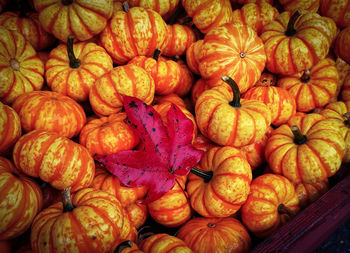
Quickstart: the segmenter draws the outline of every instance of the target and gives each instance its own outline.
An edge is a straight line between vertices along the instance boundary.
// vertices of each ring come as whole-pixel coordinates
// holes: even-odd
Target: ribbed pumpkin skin
[[[188,195],[185,191],[185,185],[187,177],[176,177],[175,186],[160,198],[154,201],[147,204],[148,209],[151,217],[158,223],[164,226],[169,227],[177,227],[183,224],[192,217],[192,211]]]
[[[195,34],[191,28],[185,25],[175,24],[173,25],[168,25],[168,29],[167,42],[162,52],[163,55],[171,57],[174,56],[178,56],[183,55],[187,52],[186,51],[190,46],[190,45],[196,41],[196,37]]]
[[[251,247],[251,239],[246,229],[239,220],[231,217],[223,218],[210,218],[198,217],[192,219],[182,226],[177,233],[177,237],[181,239],[195,252],[233,252],[231,253],[249,252]]]
[[[143,199],[147,192],[147,186],[137,187],[127,187],[122,185],[117,177],[111,174],[100,165],[96,163],[96,170],[94,179],[91,184],[91,187],[97,189],[102,190],[116,197],[121,203],[124,207],[129,205],[133,203],[139,199]]]
[[[344,79],[343,90],[342,88],[341,95],[341,100],[346,102],[349,101],[350,101],[350,72],[349,72]]]
[[[271,122],[271,114],[268,108],[264,103],[254,100],[240,99],[241,107],[234,107],[229,104],[233,97],[232,92],[230,93],[225,86],[223,87],[217,87],[203,92],[202,94],[197,100],[195,107],[195,112],[197,125],[202,134],[207,137],[212,141],[220,145],[239,147],[254,143],[262,138]]]
[[[291,11],[293,12],[299,9],[308,11],[313,12],[317,12],[319,8],[320,0],[279,0],[280,4],[282,4],[285,11]]]
[[[132,7],[141,7],[145,8],[150,9],[158,13],[163,17],[169,17],[177,8],[179,6],[180,0],[128,0],[128,4]]]
[[[21,94],[35,90],[40,90],[44,81],[43,74],[44,76],[44,65],[40,59],[37,56],[35,51],[28,41],[19,33],[15,31],[10,31],[0,26],[0,41],[1,45],[0,50],[1,54],[0,63],[0,101],[6,104],[11,104],[15,98]]]
[[[329,58],[325,58],[319,62],[310,69],[310,79],[306,81],[302,81],[302,73],[300,73],[288,76],[282,77],[278,80],[277,85],[282,88],[288,90],[291,95],[295,98],[296,106],[296,110],[302,112],[307,112],[312,110],[316,108],[325,106],[335,94],[337,89],[337,85],[339,78],[338,72],[335,66],[335,62]]]
[[[248,230],[258,237],[267,237],[275,231],[282,225],[286,223],[290,219],[288,215],[284,214],[279,214],[277,210],[279,205],[282,204],[288,208],[295,212],[299,211],[299,201],[293,185],[288,179],[282,176],[273,174],[265,174],[256,178],[252,181],[250,193],[247,200],[241,209],[241,216],[243,224],[248,228]]]
[[[239,23],[250,26],[255,32],[260,35],[264,25],[268,24],[270,21],[274,20],[279,13],[277,9],[268,3],[266,2],[261,2],[260,4],[252,3],[245,4],[241,9],[237,9],[233,11],[232,16],[232,23]]]
[[[77,192],[72,199],[72,202],[75,207],[73,211],[63,212],[63,204],[59,202],[40,212],[33,222],[31,230],[31,245],[34,251],[39,253],[52,252],[53,250],[57,252],[108,252],[113,247],[115,242],[126,238],[132,228],[125,211],[118,200],[111,195],[102,191],[90,188],[86,188]]]
[[[339,27],[342,28],[346,27],[350,25],[350,1],[348,0],[320,0],[320,12],[322,16],[324,16],[332,18]]]
[[[21,124],[19,116],[13,108],[4,104],[0,102],[0,155],[8,155],[10,152],[13,146],[20,137],[22,133],[21,128]]]
[[[107,116],[121,111],[123,107],[122,95],[126,95],[135,97],[141,100],[147,104],[151,104],[153,100],[155,91],[155,86],[153,78],[145,70],[140,67],[131,64],[129,65],[119,66],[110,71],[99,78],[92,87],[89,94],[89,100],[92,108],[95,113],[100,116]]]
[[[100,43],[106,50],[113,59],[116,64],[124,64],[136,56],[142,55],[147,56],[152,56],[155,49],[159,49],[161,50],[165,47],[167,31],[167,25],[159,14],[152,10],[139,7],[133,7],[128,12],[120,11],[115,13],[113,17],[109,20],[107,25],[100,35]]]
[[[274,0],[231,0],[232,3],[236,2],[243,5],[245,4],[252,3],[261,4],[262,2],[266,2],[270,4],[271,5],[273,5]]]
[[[103,117],[89,121],[82,129],[79,136],[79,143],[86,147],[92,156],[96,154],[101,155],[107,155],[115,153],[122,150],[126,150],[133,149],[139,142],[139,137],[137,132],[131,127],[124,122],[127,117],[125,113],[116,113],[118,114],[113,114],[107,117]]]
[[[345,114],[350,112],[350,101],[346,102],[338,101],[339,102],[334,102],[327,105],[320,113],[320,114],[329,119],[333,120],[334,124],[337,124],[338,127],[341,132],[343,137],[345,141],[345,147],[346,145],[345,153],[343,158],[343,162],[350,162],[350,131],[349,126],[344,115]]]
[[[33,2],[36,10],[39,14],[39,20],[44,29],[62,41],[66,42],[68,35],[73,34],[78,40],[83,41],[89,39],[98,34],[103,30],[106,25],[107,21],[111,16],[113,11],[113,0],[85,0],[73,1],[69,5],[64,5],[61,0],[34,0]]]
[[[18,172],[12,163],[4,157],[0,157],[0,179],[1,183],[0,188],[1,198],[0,217],[1,221],[0,228],[0,240],[6,240],[14,238],[25,232],[30,226],[33,220],[42,207],[42,193],[38,184],[31,179]]]
[[[265,157],[272,171],[277,174],[281,174],[294,183],[313,183],[322,181],[335,174],[340,167],[345,151],[345,144],[344,139],[336,124],[319,114],[311,113],[304,116],[295,116],[286,124],[282,125],[274,131],[269,139],[265,149]],[[302,134],[306,136],[307,141],[303,144],[297,145],[294,141],[294,137],[290,127],[293,125],[297,125]]]
[[[155,95],[168,95],[174,92],[176,88],[180,81],[181,74],[181,70],[179,65],[177,62],[161,57],[157,60],[151,57],[141,56],[137,56],[127,63],[129,64],[133,64],[142,68],[148,72],[152,77],[154,81],[155,85]]]
[[[199,66],[199,59],[198,59],[200,52],[202,46],[204,41],[202,40],[198,40],[190,45],[186,52],[186,61],[189,69],[194,73],[198,75],[200,75]]]
[[[160,233],[162,234],[155,234],[149,237],[142,241],[140,245],[140,249],[145,253],[151,253],[155,252],[160,253],[192,253],[192,250],[180,239],[176,237],[166,234]]]
[[[235,148],[225,146],[227,147],[214,147],[204,154],[201,160],[199,169],[206,171],[212,171],[213,175],[210,181],[207,183],[201,178],[191,173],[189,174],[187,186],[187,191],[190,197],[191,204],[192,208],[202,216],[207,217],[227,217],[237,212],[237,211],[246,200],[249,193],[252,176],[251,168],[241,151]]]
[[[344,29],[340,31],[340,32],[337,36],[335,43],[335,52],[337,56],[341,58],[349,64],[350,64],[350,27],[348,27]],[[350,15],[350,9],[349,11],[349,17]]]
[[[299,201],[299,205],[301,209],[305,208],[309,205],[314,202],[318,199],[325,193],[329,190],[329,187],[328,180],[324,180],[326,181],[322,181],[312,184],[305,184],[301,183],[295,185],[295,190],[298,196]]]
[[[88,101],[90,88],[96,81],[99,77],[113,69],[112,59],[103,48],[94,43],[81,42],[73,45],[73,49],[75,57],[80,60],[80,66],[77,68],[71,68],[69,64],[69,60],[67,52],[67,45],[61,44],[51,51],[45,66],[45,75],[47,84],[52,90],[72,98],[79,102]]]
[[[12,12],[5,12],[0,15],[0,25],[10,30],[14,30],[19,32],[24,36],[26,40],[28,40],[35,50],[40,51],[48,48],[54,44],[55,38],[44,30],[39,22],[38,15],[37,13],[29,13],[25,15],[28,17],[21,17],[17,14]]]
[[[136,229],[140,228],[141,226],[145,224],[149,215],[148,209],[146,204],[143,203],[143,200],[136,200],[135,202],[125,206],[126,211],[128,214],[128,216],[133,225]]]
[[[16,98],[11,106],[16,110],[20,118],[22,127],[25,132],[29,132],[33,130],[44,130],[56,132],[58,134],[70,138],[79,134],[86,122],[86,116],[82,106],[72,99],[68,97],[52,91],[32,91],[21,95]]]
[[[288,23],[292,14],[286,11],[277,16],[275,20],[264,26],[263,31],[260,37],[265,45],[266,57],[267,57],[266,68],[273,73],[287,75],[297,73],[309,69],[327,55],[330,47],[336,35],[336,26],[333,20],[329,18],[320,16],[319,14],[310,12],[302,14],[296,22],[294,26],[296,33],[292,36],[287,36],[285,33],[287,30]]]
[[[186,63],[182,60],[181,59],[177,59],[177,63],[179,64],[181,70],[180,73],[180,80],[178,84],[175,89],[174,93],[175,93],[181,97],[184,97],[188,95],[194,83],[194,77],[192,73],[189,68],[188,68]]]
[[[212,29],[221,25],[231,22],[232,18],[232,9],[231,4],[229,0],[182,0],[182,4],[188,16],[192,17],[193,22],[200,31],[204,34],[208,33]]]
[[[28,175],[34,177],[39,177],[44,181],[49,183],[56,189],[62,190],[68,187],[71,187],[71,191],[73,192],[90,185],[93,179],[95,171],[95,165],[93,159],[85,147],[55,133],[41,130],[35,130],[24,135],[16,142],[13,152],[13,159],[16,166],[19,170]]]
[[[262,102],[267,105],[271,113],[271,122],[274,126],[278,126],[282,124],[287,122],[296,112],[296,105],[294,97],[285,89],[283,88],[272,86],[265,87],[261,86],[257,87],[253,87],[248,90],[243,96],[244,99],[251,100],[257,100]]]
[[[237,23],[233,24],[226,24],[213,29],[209,32],[206,35],[198,57],[200,74],[205,79],[210,79],[216,82],[223,76],[226,75],[230,77],[237,83],[241,93],[246,91],[258,81],[265,66],[266,56],[263,43],[254,30],[248,26]]]

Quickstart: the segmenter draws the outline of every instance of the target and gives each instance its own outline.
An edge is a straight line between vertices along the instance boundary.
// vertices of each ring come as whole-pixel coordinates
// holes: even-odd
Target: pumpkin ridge
[[[220,195],[213,186],[213,184],[209,182],[208,184],[210,185],[210,189],[213,195],[217,197],[221,203],[222,204],[227,208],[227,206],[232,209],[236,209],[236,211],[238,210],[237,206],[238,207],[241,205],[234,203],[230,202],[225,199],[225,196]],[[212,215],[215,216],[215,215],[216,214]],[[215,198],[214,199],[215,201]]]
[[[80,68],[80,69],[85,71],[89,74],[96,80],[98,78],[89,68],[88,69],[86,65],[94,65],[98,67],[100,67],[100,69],[101,69],[105,72],[108,70],[104,68],[103,69],[102,64],[87,63],[87,64],[82,65]]]
[[[297,67],[295,63],[296,58],[295,60],[293,56],[291,53],[288,53],[288,55],[289,61],[292,67],[293,72],[297,72]],[[286,38],[288,42],[288,52],[293,52],[293,50],[291,45],[292,43],[292,39],[290,39]],[[294,37],[295,39],[297,38],[295,37]]]
[[[74,5],[74,7],[78,6],[83,9],[88,11],[91,12],[95,13],[102,17],[106,19],[108,19],[111,17],[108,15],[104,15],[104,13],[99,11],[98,9],[94,9],[90,7],[83,5],[82,5],[80,1],[74,1],[71,6],[73,7]]]
[[[129,9],[129,11],[125,12],[124,18],[125,28],[126,37],[128,42],[127,42],[131,48],[132,52],[133,50],[133,55],[139,55],[139,51],[137,45],[137,44],[133,35],[133,34],[137,33],[133,30],[134,25],[133,20]]]
[[[2,99],[6,101],[7,99],[11,94],[17,81],[17,78],[14,72],[12,72],[13,78],[13,80],[11,84],[10,85],[9,89],[2,95]]]
[[[253,124],[254,129],[256,129],[256,124],[255,117],[251,114],[250,110],[245,110],[245,113],[251,117]],[[247,145],[249,145],[255,142],[256,140],[255,141],[256,137],[256,131],[253,131],[253,135]],[[266,125],[270,125],[266,123],[269,123],[267,122],[266,122],[266,118],[264,117]]]
[[[235,142],[234,141],[236,138],[238,130],[238,120],[241,115],[241,114],[240,110],[236,110],[236,117],[234,117],[234,122],[232,122],[232,125],[233,127],[230,132],[230,137],[229,137],[227,142],[226,143],[226,144],[230,144]]]
[[[333,94],[326,88],[326,84],[323,84],[319,82],[312,82],[311,88],[310,88],[311,90],[315,89],[315,86],[319,89],[324,91],[326,94],[327,92],[328,98],[331,98]],[[313,90],[313,94],[318,91],[315,91],[315,92]]]
[[[158,37],[158,35],[156,27],[157,27],[156,24],[154,14],[148,11],[147,10],[147,15],[149,19],[151,24],[151,28],[152,30],[151,34],[153,34],[153,35],[150,39],[148,46],[148,50],[147,54],[149,55],[153,53],[152,50],[158,47],[157,43]],[[166,42],[166,38],[164,38],[164,41],[161,43],[163,44],[158,46],[161,47],[158,49],[163,49]],[[168,35],[168,31],[166,31],[167,33]]]
[[[324,163],[324,161],[320,158],[319,154],[320,153],[316,151],[309,143],[305,143],[306,145],[313,154],[315,154],[315,156],[319,162],[319,164],[323,167],[319,167],[320,170],[324,172],[326,172],[327,177],[331,176],[328,174],[330,174],[329,172],[330,170],[328,165]],[[324,174],[323,172],[322,174]]]
[[[49,31],[53,31],[55,29],[53,29],[56,22],[60,13],[64,7],[65,6],[60,6],[57,4],[51,4],[53,5],[49,5],[51,6],[55,5],[56,9],[55,7],[56,12],[52,17],[51,21],[47,26],[45,30]],[[46,9],[47,8],[42,8],[42,10]],[[49,7],[48,5],[47,7]],[[39,11],[38,9],[37,11]],[[40,15],[39,16],[40,18]]]
[[[80,23],[80,25],[86,30],[84,31],[88,33],[89,34],[87,35],[92,37],[94,34],[87,24],[86,23],[79,13],[76,8],[76,5],[73,3],[70,7],[69,9],[68,7],[69,12],[73,12],[73,10],[76,14],[76,17],[79,19]],[[71,20],[67,20],[67,24],[69,25],[69,29],[71,33],[76,33],[76,31],[74,31],[72,26],[72,22],[69,21]],[[67,18],[70,19],[72,18],[72,15],[69,15],[70,13],[68,15],[67,13]],[[100,15],[96,13],[94,13],[97,15]],[[78,1],[74,2],[77,3],[77,2]]]
[[[116,59],[115,55],[117,54],[117,58],[123,58],[124,61],[127,61],[128,59],[128,58],[123,52],[123,51],[118,44],[118,41],[116,41],[114,32],[112,31],[111,26],[111,21],[114,19],[112,18],[108,23],[105,28],[105,32],[104,33],[109,40],[111,40],[113,46],[112,47],[114,52],[111,55],[112,58],[115,59]],[[118,61],[119,63],[119,60]]]
[[[278,194],[274,188],[268,184],[262,182],[262,183],[259,184],[263,186],[262,187],[269,189],[270,193],[270,194],[274,194],[276,201],[276,202],[271,199],[272,200],[263,197],[266,195],[262,192],[260,192],[258,187],[255,187],[254,190],[255,191],[262,193],[262,197],[258,197],[254,195],[251,196],[259,201],[263,200],[268,203],[270,203],[274,206],[281,203],[282,201],[280,199]],[[277,176],[279,176],[278,173]]]
[[[319,61],[319,58],[316,52],[315,51],[314,47],[311,45],[306,41],[303,38],[299,37],[298,38],[309,50],[310,55],[311,53],[312,59],[312,66]]]
[[[208,131],[210,124],[211,123],[214,116],[214,114],[213,116],[214,112],[218,110],[218,107],[220,107],[220,104],[216,104],[208,114],[209,114],[209,118],[207,118],[206,123],[207,124],[203,126],[203,129],[205,129],[205,131],[209,137],[210,133],[208,133]]]
[[[280,38],[275,44],[273,49],[271,53],[271,57],[272,56],[274,60],[272,61],[273,63],[271,67],[272,69],[271,73],[272,72],[280,72],[280,67],[278,63],[277,62],[275,55],[276,55],[276,51],[277,49],[280,45],[286,38],[282,37],[284,36],[278,35],[276,35],[271,37],[270,36],[269,40],[273,37],[280,37]],[[266,66],[268,62],[267,62],[266,60]],[[270,64],[272,62],[270,61],[269,61]]]
[[[317,100],[315,101],[316,94],[315,93],[313,89],[306,83],[307,84],[302,84],[301,89],[306,89],[308,90],[308,94],[312,95],[310,97],[310,102],[312,102],[311,104],[311,108],[314,108],[320,106],[319,102]],[[309,111],[312,109],[308,110]]]

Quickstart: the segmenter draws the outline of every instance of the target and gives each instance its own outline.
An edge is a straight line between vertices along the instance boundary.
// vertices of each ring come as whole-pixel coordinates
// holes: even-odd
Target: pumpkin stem
[[[69,187],[63,190],[65,191],[62,192],[63,206],[63,212],[69,212],[73,211],[75,207],[74,206],[72,203],[70,191],[71,187]]]
[[[205,171],[201,170],[198,168],[196,167],[192,167],[194,168],[191,168],[190,172],[199,177],[203,178],[204,180],[204,182],[208,183],[211,179],[213,175],[213,172],[211,171]]]
[[[80,65],[80,60],[75,57],[73,47],[74,37],[75,36],[71,34],[68,36],[67,43],[67,51],[69,59],[69,64],[71,68],[78,68]]]
[[[179,9],[178,7],[169,19],[167,23],[169,25],[173,25],[177,22],[176,21],[181,14],[184,13],[185,13],[185,11],[183,7],[181,5]]]
[[[13,70],[18,71],[20,70],[20,64],[18,60],[14,58],[13,57],[10,61],[10,65]]]
[[[307,140],[305,135],[303,135],[298,127],[299,126],[294,125],[292,126],[291,127],[291,131],[293,132],[294,138],[294,143],[298,144],[299,145],[304,144]]]
[[[153,230],[151,226],[145,225],[147,226],[143,226],[138,229],[138,234],[137,238],[138,240],[137,244],[138,244],[145,239],[153,235],[154,235],[154,234]]]
[[[239,88],[237,84],[231,77],[227,76],[222,76],[221,79],[228,84],[229,84],[233,92],[234,97],[233,98],[233,99],[229,104],[234,107],[241,107],[240,100],[240,93]]]
[[[69,5],[73,3],[73,0],[63,0],[60,2],[64,5]]]
[[[129,5],[127,1],[125,1],[122,3],[122,7],[124,11],[124,12],[128,12],[130,9]]]
[[[289,208],[284,205],[285,204],[280,204],[277,209],[277,210],[280,215],[285,214],[286,214],[291,218],[295,216],[297,214]]]
[[[343,114],[344,119],[345,117],[344,123],[346,126],[346,127],[350,128],[350,112],[345,112],[347,113]]]
[[[133,246],[133,242],[131,240],[128,240],[121,242],[116,248],[113,252],[114,253],[121,253],[124,249],[129,248],[131,248]]]
[[[300,16],[302,14],[301,10],[296,10],[298,11],[295,11],[293,15],[291,17],[288,23],[287,29],[285,33],[286,36],[292,36],[296,34],[296,30],[295,30],[294,26],[297,20]]]
[[[310,81],[310,73],[311,75],[310,70],[305,70],[303,74],[300,79],[302,82],[307,83]]]
[[[161,52],[158,48],[156,49],[155,50],[153,56],[153,60],[154,58],[157,62],[161,53]]]

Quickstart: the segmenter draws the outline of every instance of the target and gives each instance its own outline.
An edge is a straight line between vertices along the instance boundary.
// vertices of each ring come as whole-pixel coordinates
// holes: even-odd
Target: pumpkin
[[[167,40],[166,45],[163,50],[162,53],[164,55],[170,57],[178,55],[183,55],[187,52],[186,51],[190,46],[190,45],[196,41],[196,36],[193,30],[189,27],[185,25],[178,24],[174,24],[172,25],[168,25],[168,34],[166,38]]]
[[[203,44],[203,40],[197,40],[196,42],[192,43],[186,51],[186,61],[189,69],[194,73],[198,75],[200,75],[199,68],[199,60],[198,58]]]
[[[155,252],[160,253],[168,253],[175,252],[188,253],[192,253],[192,250],[180,239],[174,236],[169,235],[167,234],[162,233],[158,234],[155,234],[143,240],[140,244],[140,249],[145,253],[151,253]]]
[[[238,3],[242,5],[246,4],[251,3],[261,4],[263,2],[270,3],[268,4],[273,5],[274,1],[275,0],[231,0],[232,3]]]
[[[0,25],[8,29],[9,30],[13,30],[17,31],[23,35],[26,40],[28,40],[35,50],[38,51],[44,50],[54,45],[55,39],[52,35],[48,33],[44,30],[39,22],[38,15],[37,13],[26,13],[23,17],[13,12],[5,12],[0,15]]]
[[[341,58],[349,64],[350,64],[350,27],[348,27],[340,31],[336,38],[335,45],[335,52],[337,56]],[[350,14],[350,9],[349,11],[349,16]]]
[[[262,139],[267,130],[267,129],[271,122],[271,114],[267,106],[263,103],[259,101],[253,100],[240,99],[240,93],[237,85],[233,80],[224,75],[223,80],[227,81],[232,86],[233,94],[228,91],[226,87],[217,87],[203,92],[198,98],[195,106],[196,122],[201,133],[212,141],[219,145],[239,147],[254,143]]]
[[[117,152],[122,150],[126,150],[133,149],[139,142],[139,138],[138,134],[134,129],[124,122],[127,117],[125,113],[117,113],[111,115],[107,117],[103,117],[89,121],[82,129],[79,136],[79,143],[86,147],[92,156],[96,154],[101,155],[109,155]]]
[[[42,193],[38,184],[33,180],[20,173],[9,160],[3,157],[0,157],[0,179],[1,183],[0,188],[1,196],[0,219],[1,219],[0,232],[0,240],[8,240],[17,237],[26,231],[30,226],[33,220],[42,207]]]
[[[350,101],[348,102],[337,101],[329,104],[320,112],[320,114],[327,118],[332,120],[334,124],[336,124],[341,132],[343,137],[344,138],[346,147],[345,152],[343,159],[343,162],[347,162],[346,163],[350,162]]]
[[[320,61],[309,70],[304,71],[296,74],[282,77],[278,80],[277,85],[285,89],[295,98],[296,106],[296,111],[306,112],[310,111],[318,107],[322,107],[329,103],[330,99],[335,95],[337,88],[337,84],[339,80],[338,72],[335,66],[335,62],[331,58],[326,58]]]
[[[141,100],[147,104],[151,104],[154,98],[155,84],[153,79],[150,74],[140,67],[132,64],[120,66],[113,69],[109,72],[101,76],[90,89],[89,100],[92,108],[95,113],[100,116],[106,116],[120,112],[123,108],[122,96],[126,95],[135,97]]]
[[[4,104],[0,102],[0,155],[7,155],[11,153],[13,146],[20,137],[22,133],[21,130],[21,124],[20,119],[16,111],[11,107]]]
[[[106,50],[116,64],[124,64],[136,56],[142,55],[147,56],[152,56],[154,52],[157,48],[162,51],[165,46],[167,31],[167,25],[158,13],[150,9],[146,9],[142,7],[135,7],[122,11],[117,11],[114,15],[108,22],[105,28],[100,35],[99,42]]]
[[[133,64],[142,68],[148,72],[152,77],[154,81],[155,85],[155,95],[168,95],[174,92],[177,86],[180,81],[180,75],[181,70],[179,64],[176,62],[159,56],[160,54],[160,50],[155,50],[153,58],[148,57],[144,56],[137,56],[127,63],[129,64]]]
[[[186,104],[184,100],[176,94],[174,93],[171,94],[162,96],[155,96],[152,105],[156,105],[160,104],[167,103],[167,102],[172,103],[179,107],[186,108]]]
[[[78,135],[86,122],[86,116],[82,107],[74,100],[64,95],[50,91],[34,91],[25,93],[17,97],[14,101],[12,106],[19,116],[23,130],[27,132],[34,130],[44,130],[56,132],[58,134],[70,138]]]
[[[102,191],[90,188],[79,190],[72,199],[69,193],[69,189],[65,190],[63,201],[52,205],[38,214],[34,220],[31,229],[30,241],[34,252],[52,252],[52,249],[62,252],[108,252],[114,245],[115,241],[126,239],[131,230],[135,230],[132,226],[125,212],[118,199],[107,193]]]
[[[209,79],[213,82],[217,83],[221,76],[226,75],[234,79],[238,86],[241,93],[244,93],[258,81],[265,65],[266,57],[264,49],[264,45],[262,41],[254,30],[248,26],[237,23],[233,24],[229,23],[213,29],[205,35],[198,58],[200,75],[205,79]]]
[[[328,180],[324,180],[326,181],[322,181],[312,184],[308,184],[300,183],[295,185],[295,190],[298,196],[300,209],[304,209],[305,208],[309,205],[314,202],[318,199],[325,193],[329,190],[329,185]]]
[[[332,18],[339,27],[342,28],[346,27],[350,25],[350,1],[348,0],[320,0],[320,6],[319,10],[322,16],[324,16]]]
[[[207,138],[204,136],[199,132],[198,133],[192,144],[196,149],[201,150],[204,152],[206,152],[213,147],[217,146]]]
[[[82,41],[87,40],[100,33],[105,28],[107,21],[111,16],[113,11],[113,0],[82,0],[78,1],[68,0],[51,0],[47,1],[41,0],[33,0],[34,6],[39,15],[39,20],[44,29],[48,32],[53,34],[57,38],[65,43],[69,34],[73,34],[78,40]]]
[[[188,177],[187,190],[189,195],[192,208],[202,216],[207,217],[227,217],[237,212],[240,207],[246,200],[249,193],[252,176],[251,167],[245,158],[243,153],[235,148],[226,146],[224,147],[213,147],[204,154],[197,169],[193,167]]]
[[[179,65],[180,67],[180,80],[178,84],[175,89],[174,93],[175,93],[181,97],[184,97],[188,95],[191,89],[194,82],[194,77],[192,73],[189,68],[188,68],[186,63],[182,60],[178,58],[176,61]]]
[[[125,207],[136,202],[138,199],[143,199],[147,192],[147,186],[137,187],[127,187],[121,184],[121,183],[117,177],[110,173],[100,164],[96,163],[96,169],[95,176],[90,186],[90,187],[107,192],[117,198],[121,203]]]
[[[160,14],[165,20],[169,18],[178,8],[180,3],[180,0],[128,0],[128,4],[132,7],[143,7],[147,9],[151,9]]]
[[[177,227],[183,224],[190,219],[192,214],[192,210],[190,204],[187,193],[185,191],[185,185],[187,177],[183,176],[184,177],[176,177],[176,179],[174,187],[158,199],[147,204],[150,216],[158,223],[164,226],[169,227]]]
[[[350,69],[350,65],[348,64],[343,60],[339,57],[337,57],[335,62],[335,66],[338,72],[339,80],[338,78],[337,89],[335,95],[330,99],[330,103],[340,100],[340,93],[342,92],[346,75],[349,73]]]
[[[279,3],[284,7],[282,8],[286,11],[295,11],[299,9],[300,9],[312,12],[317,12],[319,8],[320,0],[279,0]]]
[[[194,84],[191,90],[191,102],[194,106],[195,105],[198,98],[204,91],[209,89],[210,88],[207,84],[205,80],[206,79],[200,78]]]
[[[114,253],[143,253],[143,251],[139,250],[137,244],[129,240],[121,242],[120,242],[117,246],[113,252]]]
[[[89,97],[89,92],[91,87],[99,77],[113,69],[113,65],[111,57],[106,52],[103,48],[91,42],[81,42],[73,45],[74,36],[70,35],[67,41],[67,45],[61,44],[50,52],[49,58],[45,66],[45,75],[47,83],[51,90],[68,96],[79,102],[87,101]]]
[[[341,92],[341,100],[346,102],[349,101],[350,101],[350,70],[346,76],[345,75],[344,81],[343,88]]]
[[[241,216],[243,224],[247,227],[248,230],[258,237],[262,238],[267,237],[292,218],[299,210],[299,200],[292,183],[286,178],[280,175],[270,174],[264,174],[252,180],[250,193],[246,201],[241,208]]]
[[[288,124],[284,124],[274,130],[265,147],[265,158],[273,172],[284,176],[294,183],[315,183],[324,180],[333,175],[339,170],[345,151],[345,143],[344,138],[337,125],[330,120],[319,114],[311,113],[303,116],[296,116],[292,117]]]
[[[243,96],[244,99],[248,99],[252,100],[252,99],[260,101],[267,105],[271,112],[271,125],[278,126],[282,124],[287,122],[296,112],[296,105],[295,98],[285,89],[280,87],[270,86],[265,87],[261,86],[253,87],[248,90]]]
[[[260,4],[252,3],[248,3],[242,6],[242,8],[234,10],[232,14],[232,23],[239,23],[250,26],[255,32],[260,35],[263,27],[271,21],[274,20],[279,13],[277,9],[268,3],[266,2],[261,2]]]
[[[232,20],[232,9],[231,5],[230,0],[191,0],[182,0],[182,4],[187,14],[191,17],[194,24],[203,34],[207,33],[212,29],[219,26],[227,23]]]
[[[198,217],[192,219],[182,226],[177,233],[177,237],[181,239],[195,252],[250,252],[251,246],[251,239],[247,230],[240,221],[232,217],[220,218],[212,218]]]
[[[43,84],[44,66],[41,60],[37,57],[36,52],[30,44],[21,34],[16,31],[10,31],[5,28],[0,26],[0,50],[1,54],[0,61],[0,101],[6,104],[11,104],[15,98],[21,94],[35,90],[40,90]]]
[[[22,136],[15,144],[13,152],[13,159],[16,166],[19,170],[27,175],[38,178],[38,177],[44,181],[49,183],[55,188],[61,190],[71,186],[72,193],[73,192],[90,185],[94,177],[95,167],[93,159],[85,147],[65,137],[61,136],[56,133],[42,130],[34,130]]]
[[[325,17],[321,17],[318,13],[309,12],[302,14],[302,11],[296,11],[292,16],[291,12],[285,11],[277,16],[275,20],[264,26],[263,31],[260,37],[264,43],[267,58],[266,65],[267,70],[273,73],[287,75],[294,74],[309,69],[316,64],[328,54],[331,45],[336,36],[336,25],[332,19]]]
[[[147,205],[143,203],[143,200],[136,200],[135,202],[125,206],[125,209],[128,215],[130,220],[134,227],[138,229],[139,228],[143,225],[144,225],[148,217],[149,212],[148,211]]]
[[[267,71],[263,71],[261,75],[259,80],[256,82],[254,86],[275,86],[277,82],[277,76]]]

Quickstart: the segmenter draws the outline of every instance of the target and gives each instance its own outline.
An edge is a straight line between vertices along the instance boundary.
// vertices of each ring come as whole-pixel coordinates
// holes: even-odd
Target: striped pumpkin
[[[128,4],[132,7],[141,7],[149,9],[151,9],[156,12],[160,14],[165,20],[171,16],[178,8],[180,3],[180,0],[128,0]]]
[[[334,47],[336,55],[342,59],[349,64],[350,64],[350,28],[348,27],[344,28],[346,29],[341,30],[337,36],[335,43],[335,47]],[[350,14],[350,9],[349,11],[349,16]]]
[[[295,11],[299,9],[304,10],[311,12],[317,12],[319,8],[320,0],[279,0],[279,3],[284,7],[282,8],[286,11]]]
[[[194,73],[198,75],[200,75],[199,68],[199,59],[198,59],[201,49],[203,42],[203,40],[198,40],[190,45],[186,52],[186,61],[189,69]]]
[[[300,209],[304,209],[305,208],[309,205],[314,202],[318,199],[325,193],[329,190],[329,185],[328,180],[324,180],[326,181],[322,181],[312,184],[307,184],[303,183],[295,184],[295,190],[298,196]]]
[[[320,0],[320,6],[319,10],[322,16],[330,17],[334,20],[338,27],[343,28],[344,28],[350,25],[350,1],[348,0]]]
[[[341,100],[345,102],[350,101],[350,70],[347,75],[346,75],[344,79],[343,88],[341,92]]]
[[[73,192],[90,185],[93,179],[95,171],[95,165],[93,159],[85,147],[53,132],[51,132],[40,130],[34,130],[22,136],[15,145],[13,152],[13,159],[16,166],[20,171],[27,175],[38,178],[50,184],[55,188],[61,190],[71,186],[72,193]]]
[[[145,253],[151,253],[155,252],[160,253],[179,252],[184,253],[192,253],[192,250],[180,239],[174,236],[169,235],[164,233],[160,233],[158,234],[154,234],[142,241],[141,240],[140,247],[141,251]]]
[[[194,31],[189,27],[185,25],[175,24],[173,25],[168,25],[168,33],[166,45],[163,50],[162,54],[169,57],[184,55],[186,51],[190,46],[190,45],[196,41],[196,37]]]

